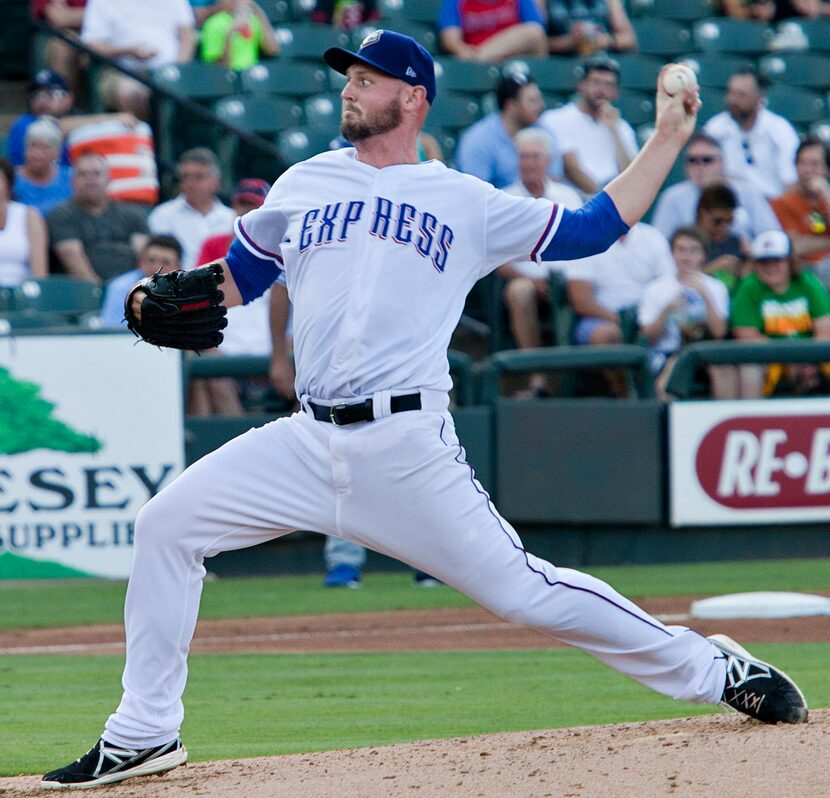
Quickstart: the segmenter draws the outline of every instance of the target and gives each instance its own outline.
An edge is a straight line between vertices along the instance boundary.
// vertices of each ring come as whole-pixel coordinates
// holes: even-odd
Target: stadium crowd
[[[827,141],[768,108],[769,79],[757,61],[735,65],[686,150],[649,216],[601,256],[573,262],[505,264],[492,279],[500,290],[501,305],[483,321],[505,330],[490,345],[533,348],[548,344],[603,345],[637,342],[648,348],[659,393],[683,344],[708,339],[830,338],[830,172]],[[404,27],[430,43],[444,65],[467,63],[492,79],[475,119],[447,134],[440,124],[422,142],[423,159],[436,157],[510,192],[552,199],[571,208],[602,188],[634,158],[649,128],[639,119],[628,120],[624,80],[638,50],[638,26],[630,11],[649,4],[619,0],[432,0],[432,17],[414,23],[399,14],[412,0],[326,0],[259,4],[251,0],[33,0],[33,15],[139,76],[150,78],[161,68],[201,61],[238,72],[289,58],[296,41],[276,17],[290,8],[306,14],[300,23],[363,35],[377,27]],[[9,129],[0,168],[0,291],[12,292],[26,281],[70,277],[100,287],[101,309],[80,318],[88,326],[121,326],[120,303],[132,282],[157,269],[193,268],[223,253],[235,217],[264,202],[268,184],[238,165],[235,185],[211,146],[190,146],[177,154],[175,195],[161,203],[153,146],[159,134],[148,85],[112,68],[99,69],[84,83],[81,54],[62,39],[45,36],[41,67],[29,82],[29,108]],[[288,319],[288,297],[283,285],[268,297],[231,314],[222,354],[274,354],[273,390],[291,402],[290,333],[273,319]],[[759,397],[785,390],[798,393],[828,392],[823,369],[718,369],[709,373],[713,398]],[[830,3],[816,0],[748,2],[728,0],[721,14],[767,25],[777,48],[793,19],[830,19]],[[240,385],[228,379],[195,386],[189,410],[199,414],[244,412]],[[543,398],[553,391],[545,374],[532,374],[517,395]],[[626,396],[626,384],[608,371],[598,389],[610,396]],[[98,96],[105,110],[94,114],[75,109],[75,96]],[[551,61],[574,75],[553,93],[549,85]],[[334,133],[332,146],[349,146]]]

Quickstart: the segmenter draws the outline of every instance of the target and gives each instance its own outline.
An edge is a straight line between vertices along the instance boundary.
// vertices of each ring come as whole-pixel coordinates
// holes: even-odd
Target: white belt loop
[[[372,405],[373,415],[375,419],[383,418],[392,415],[391,408],[391,400],[392,394],[391,390],[384,390],[372,394]]]
[[[303,394],[299,399],[301,406],[305,412],[314,417],[314,415],[308,403],[310,396],[307,394]]]

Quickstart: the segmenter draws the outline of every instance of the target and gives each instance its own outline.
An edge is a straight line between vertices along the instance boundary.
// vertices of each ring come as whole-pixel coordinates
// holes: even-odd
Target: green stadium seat
[[[308,23],[286,24],[275,29],[275,36],[280,46],[280,57],[287,59],[309,59],[320,63],[324,51],[330,47],[349,47],[351,40],[348,33],[331,25]]]
[[[14,289],[11,287],[0,286],[0,313],[8,312],[14,309]]]
[[[296,97],[302,97],[327,91],[331,88],[328,74],[331,70],[320,65],[299,61],[283,61],[276,59],[271,59],[260,62],[241,73],[240,77],[241,87],[245,91],[257,94],[275,94]]]
[[[805,35],[811,51],[819,51],[830,52],[830,17],[820,17],[822,18],[808,19],[804,18],[787,20],[787,25],[797,25]]]
[[[780,52],[763,57],[760,61],[759,70],[772,82],[821,90],[830,88],[830,55],[806,52]]]
[[[7,335],[17,330],[28,329],[42,329],[61,328],[69,326],[73,326],[67,314],[56,311],[19,310],[0,313],[0,337]]]
[[[796,128],[803,129],[827,116],[827,104],[825,100],[819,93],[800,87],[778,84],[772,86],[767,93],[767,107],[772,111],[783,116],[793,124]]]
[[[316,0],[288,0],[290,6],[293,19],[300,21],[308,20],[316,5]]]
[[[672,20],[656,18],[643,18],[631,20],[637,36],[639,53],[643,55],[652,55],[670,58],[689,51],[692,47],[692,37],[689,28],[684,25]]]
[[[809,134],[820,139],[830,148],[830,119],[826,118],[813,123],[809,128]]]
[[[445,92],[438,94],[430,111],[429,117],[432,124],[445,128],[456,131],[467,127],[479,119],[481,114],[481,104],[475,97]]]
[[[266,16],[273,25],[278,25],[293,21],[293,16],[291,6],[288,0],[256,0],[257,4],[264,10]]]
[[[298,128],[280,133],[277,138],[277,145],[285,161],[289,165],[300,162],[314,155],[329,150],[333,138],[327,131],[305,126],[307,127]]]
[[[100,309],[103,291],[99,285],[72,277],[59,275],[54,275],[47,278],[26,280],[15,288],[13,304],[16,311],[61,312],[81,314]]]
[[[303,105],[306,124],[310,127],[327,131],[334,137],[339,134],[341,110],[341,99],[339,93],[327,93],[307,97]]]
[[[412,21],[432,25],[434,26],[437,21],[440,9],[442,4],[442,0],[403,0],[402,16],[406,19]]]
[[[159,87],[197,101],[212,101],[234,93],[238,90],[237,76],[235,72],[219,65],[200,62],[191,62],[182,64],[170,64],[153,71],[152,80]]]
[[[711,18],[695,24],[693,29],[694,41],[697,49],[705,51],[716,51],[748,54],[757,56],[767,52],[774,33],[773,29],[764,23],[755,21],[748,21],[730,18]]]
[[[435,70],[437,87],[439,92],[447,91],[471,94],[482,94],[494,89],[500,77],[499,69],[493,65],[479,62],[465,61],[445,57],[436,60]]]
[[[505,65],[505,72],[518,70],[528,72],[533,76],[542,92],[569,94],[575,91],[576,85],[582,76],[581,59],[567,56],[552,56],[548,58],[524,57],[512,60]]]
[[[429,115],[424,130],[435,138],[443,153],[445,163],[449,165],[453,163],[458,137],[456,133],[437,126],[431,126]]]
[[[716,4],[710,0],[631,0],[632,16],[651,16],[680,21],[691,22],[712,16],[717,13]]]
[[[298,103],[288,99],[262,95],[235,95],[216,102],[214,109],[219,118],[246,131],[266,136],[295,127],[302,123],[302,108]]]
[[[708,87],[702,86],[700,90],[700,94],[702,106],[698,114],[698,126],[703,125],[711,118],[725,109],[725,91],[714,87]]]
[[[711,87],[725,89],[732,74],[739,69],[755,66],[754,61],[750,59],[719,52],[711,51],[691,54],[682,57],[681,62],[688,65],[696,72],[699,85],[703,87]]]
[[[654,121],[655,113],[654,97],[649,93],[623,90],[617,103],[622,118],[634,127]]]
[[[643,91],[655,93],[657,84],[657,77],[664,62],[658,58],[636,54],[621,54],[615,58],[620,66],[620,85],[622,89]]]

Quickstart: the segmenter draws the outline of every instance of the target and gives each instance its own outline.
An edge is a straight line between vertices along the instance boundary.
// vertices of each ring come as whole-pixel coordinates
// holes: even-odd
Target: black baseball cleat
[[[793,680],[775,667],[752,656],[747,650],[726,635],[712,635],[708,639],[726,655],[726,683],[721,701],[722,705],[729,707],[765,723],[802,723],[808,720],[808,709],[804,696]]]
[[[47,789],[86,789],[121,781],[133,777],[163,773],[187,762],[187,752],[179,738],[162,746],[142,749],[123,748],[107,743],[101,737],[92,749],[73,763],[45,774],[40,785]]]

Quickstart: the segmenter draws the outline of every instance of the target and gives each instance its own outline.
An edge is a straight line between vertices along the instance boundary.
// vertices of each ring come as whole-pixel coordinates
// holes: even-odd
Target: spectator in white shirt
[[[499,268],[499,275],[506,280],[504,299],[510,321],[510,328],[519,349],[542,346],[542,338],[539,315],[547,310],[550,298],[548,275],[554,269],[562,267],[562,262],[545,262],[541,264],[529,261],[508,263]],[[550,178],[548,174],[552,159],[552,144],[549,134],[538,128],[526,128],[516,133],[514,140],[518,156],[520,179],[504,189],[508,193],[519,196],[545,198],[571,209],[579,208],[583,202],[575,190]],[[544,374],[532,374],[530,378],[529,395],[543,396],[548,393],[547,379]]]
[[[89,0],[85,11],[81,35],[82,42],[100,54],[116,60],[123,67],[141,73],[169,64],[189,62],[193,57],[196,43],[194,14],[188,0]],[[98,88],[104,102],[112,110],[130,112],[149,122],[149,89],[143,84],[111,68],[103,72]]]
[[[697,132],[689,139],[683,156],[684,170],[687,179],[668,187],[658,196],[651,222],[668,240],[677,228],[695,225],[697,205],[703,190],[716,183],[724,183],[734,192],[737,202],[730,231],[740,238],[752,239],[761,232],[770,229],[780,229],[779,222],[766,198],[755,185],[745,180],[725,177],[721,148],[716,140],[706,133]]]
[[[587,195],[595,194],[609,181],[619,174],[632,161],[638,150],[636,136],[630,125],[621,118],[619,110],[612,104],[619,96],[619,64],[606,56],[594,56],[584,62],[583,75],[577,86],[579,96],[577,100],[557,109],[547,111],[540,116],[539,124],[551,132],[563,155],[564,174],[571,184]]]
[[[179,196],[156,207],[149,215],[148,224],[151,233],[176,235],[183,247],[182,268],[186,270],[194,268],[198,254],[205,239],[212,235],[231,232],[236,214],[233,209],[223,204],[216,196],[220,183],[220,167],[216,156],[208,148],[195,148],[185,152],[180,156],[177,167],[181,194]]]
[[[569,299],[578,317],[574,332],[574,343],[579,344],[601,345],[622,343],[623,338],[620,311],[638,304],[647,285],[656,278],[674,273],[675,267],[668,242],[655,228],[643,223],[638,223],[604,253],[569,262],[566,267]]]
[[[711,118],[703,130],[719,142],[723,154],[726,176],[749,180],[768,198],[780,196],[797,178],[794,165],[799,136],[793,127],[785,118],[770,111],[763,105],[767,86],[766,79],[751,68],[742,68],[733,73],[728,83],[725,102],[726,110]]]

